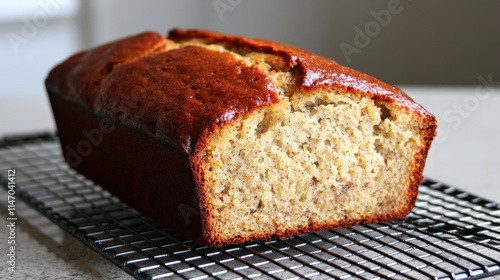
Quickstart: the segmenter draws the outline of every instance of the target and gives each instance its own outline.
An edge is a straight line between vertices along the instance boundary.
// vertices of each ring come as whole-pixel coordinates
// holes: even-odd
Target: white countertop
[[[402,87],[410,96],[423,105],[438,118],[439,134],[432,147],[427,162],[424,175],[493,201],[500,202],[500,87],[493,88],[478,82],[478,87]],[[16,230],[18,246],[16,251],[17,257],[17,267],[14,279],[69,279],[126,279],[132,277],[100,256],[23,203],[16,202],[18,218],[18,226]],[[44,94],[0,99],[0,136],[29,132],[55,131],[49,105]],[[6,191],[0,188],[0,217],[5,222],[7,215]],[[13,276],[3,268],[0,272],[0,279],[8,279]],[[7,242],[4,238],[0,243],[0,252],[7,252]],[[0,229],[1,236],[7,236],[7,228],[3,225]],[[2,260],[2,267],[6,269],[6,264]]]

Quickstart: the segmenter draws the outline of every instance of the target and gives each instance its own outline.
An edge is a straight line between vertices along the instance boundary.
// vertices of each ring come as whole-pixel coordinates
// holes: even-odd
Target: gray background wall
[[[154,30],[164,33],[172,27],[210,29],[233,34],[271,39],[298,46],[325,56],[394,84],[443,85],[478,85],[478,76],[491,74],[494,80],[500,76],[500,1],[488,0],[467,1],[463,0],[422,1],[400,0],[337,0],[333,1],[321,0],[304,1],[294,0],[154,0],[145,1],[127,0],[42,0],[33,2],[34,10],[18,19],[8,19],[0,13],[0,72],[1,82],[0,95],[36,93],[43,92],[42,81],[51,67],[75,51],[146,30]],[[37,30],[32,37],[23,36],[27,41],[14,47],[9,34],[23,35],[23,31],[30,22]],[[74,1],[79,7],[73,15],[60,16],[63,7]],[[44,25],[42,20],[44,11],[48,20]],[[349,55],[345,53],[348,48],[354,52]]]
[[[428,0],[420,1],[403,0],[399,1],[384,0],[340,1],[316,0],[310,1],[288,0],[278,1],[260,0],[174,1],[148,1],[153,5],[145,6],[133,0],[97,1],[93,1],[93,10],[100,11],[92,28],[92,42],[102,42],[111,37],[118,37],[145,29],[154,29],[163,32],[173,26],[211,29],[234,34],[273,39],[302,47],[391,82],[399,84],[477,84],[477,76],[486,73],[500,74],[500,1],[477,0],[473,1],[459,1],[455,0],[435,1]],[[353,53],[349,62],[339,46],[343,42],[358,49],[360,53]],[[369,39],[368,44],[355,44],[356,27],[363,31]],[[384,14],[387,10],[391,16],[390,20],[377,21],[372,14]],[[234,7],[216,10],[214,3],[235,3]]]

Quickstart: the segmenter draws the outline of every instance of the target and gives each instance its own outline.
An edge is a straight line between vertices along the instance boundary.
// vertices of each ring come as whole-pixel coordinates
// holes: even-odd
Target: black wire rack
[[[348,228],[313,233],[285,239],[218,248],[212,248],[200,245],[179,236],[128,206],[68,167],[62,157],[57,137],[49,134],[7,138],[0,141],[0,184],[7,188],[7,169],[16,168],[16,195],[95,251],[137,279],[238,279],[247,278],[270,279],[331,279],[475,279],[500,274],[500,206],[496,203],[483,199],[442,183],[428,179],[421,184],[416,207],[405,219],[387,223],[361,225]]]

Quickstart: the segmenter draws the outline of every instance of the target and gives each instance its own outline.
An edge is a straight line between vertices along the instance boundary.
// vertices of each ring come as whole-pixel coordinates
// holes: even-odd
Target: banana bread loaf
[[[372,77],[301,49],[266,40],[231,36],[207,31],[175,29],[166,37],[154,32],[143,33],[76,54],[54,68],[45,81],[65,158],[69,165],[131,206],[182,235],[202,244],[218,246],[255,240],[285,237],[308,232],[397,219],[406,216],[414,205],[427,154],[436,130],[436,119],[398,88],[386,84]]]

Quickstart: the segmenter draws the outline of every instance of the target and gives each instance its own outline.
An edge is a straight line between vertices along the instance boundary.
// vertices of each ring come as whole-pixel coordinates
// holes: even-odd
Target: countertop
[[[432,146],[427,162],[424,175],[493,201],[500,202],[500,87],[491,78],[486,76],[474,87],[402,87],[410,96],[425,107],[437,117],[439,126],[438,135]],[[7,271],[6,259],[8,230],[6,226],[7,220],[7,192],[0,187],[0,215],[4,225],[0,227],[0,250],[4,256],[1,262],[0,279],[132,279],[129,275],[81,243],[34,210],[20,201],[16,201],[16,210],[18,217],[16,232],[16,274]],[[47,99],[43,93],[35,96],[0,98],[0,137],[19,133],[49,131],[56,131]]]

